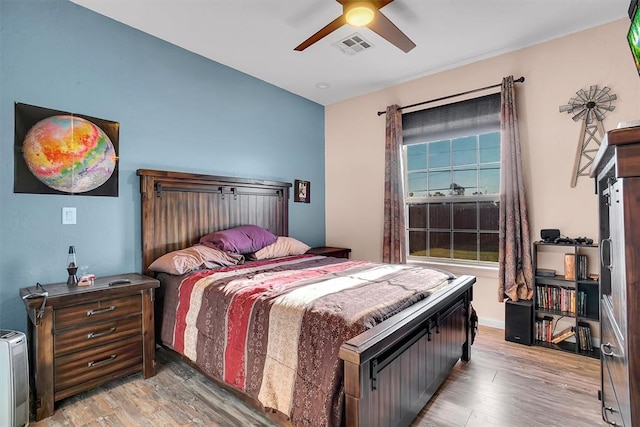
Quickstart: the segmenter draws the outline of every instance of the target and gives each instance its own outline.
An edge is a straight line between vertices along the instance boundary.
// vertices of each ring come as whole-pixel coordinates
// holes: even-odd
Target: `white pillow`
[[[171,252],[164,255],[155,260],[148,268],[153,271],[163,272],[175,275],[180,275],[190,271],[202,268],[213,268],[241,264],[245,261],[243,255],[227,253],[221,250],[207,247],[203,245],[198,244],[191,247]]]
[[[300,255],[306,253],[311,247],[291,237],[278,236],[276,242],[261,249],[254,254],[256,259],[259,260],[275,258],[293,255]]]

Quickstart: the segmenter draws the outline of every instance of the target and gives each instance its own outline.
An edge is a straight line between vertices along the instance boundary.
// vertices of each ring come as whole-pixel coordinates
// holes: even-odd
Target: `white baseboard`
[[[505,328],[505,322],[500,320],[479,317],[478,321],[479,325],[492,327],[495,328],[504,330]]]

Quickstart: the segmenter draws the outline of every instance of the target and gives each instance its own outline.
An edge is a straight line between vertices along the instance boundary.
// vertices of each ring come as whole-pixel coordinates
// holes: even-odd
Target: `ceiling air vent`
[[[356,32],[348,37],[334,44],[338,48],[344,53],[350,55],[354,55],[365,50],[373,47],[373,45]]]

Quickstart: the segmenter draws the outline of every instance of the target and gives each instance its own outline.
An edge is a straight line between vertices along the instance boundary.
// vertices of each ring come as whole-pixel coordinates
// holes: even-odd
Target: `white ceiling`
[[[418,46],[406,54],[366,28],[343,27],[300,53],[292,49],[342,13],[342,5],[332,0],[71,0],[78,4],[164,40],[321,104],[326,105],[424,76],[532,45],[625,17],[630,0],[396,0],[380,10]],[[352,56],[343,53],[332,44],[356,32],[373,44],[372,48]],[[329,89],[318,89],[317,83],[329,83]]]

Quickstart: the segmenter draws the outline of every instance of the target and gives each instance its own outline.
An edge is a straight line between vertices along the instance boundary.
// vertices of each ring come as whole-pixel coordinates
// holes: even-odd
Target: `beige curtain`
[[[403,184],[401,172],[402,120],[401,112],[398,105],[387,106],[386,115],[385,167],[384,221],[383,242],[383,262],[387,263],[400,264],[406,263],[404,210],[403,191]]]
[[[501,158],[499,252],[499,276],[498,299],[501,303],[506,297],[514,301],[522,299],[528,300],[533,298],[533,277],[531,255],[531,247],[525,190],[523,177],[518,124],[517,118],[513,76],[503,78],[501,93]]]

